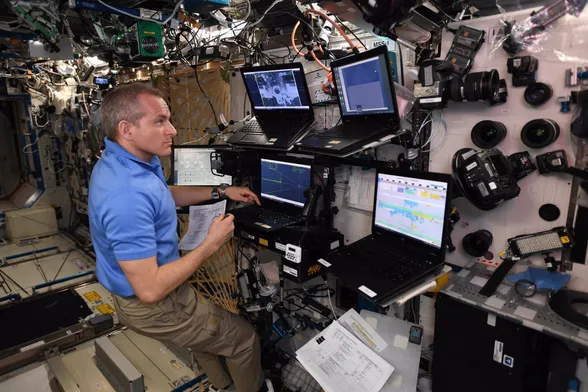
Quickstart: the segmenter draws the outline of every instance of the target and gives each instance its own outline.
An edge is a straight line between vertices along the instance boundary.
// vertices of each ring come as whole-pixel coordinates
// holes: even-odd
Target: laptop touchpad
[[[250,143],[254,143],[258,141],[261,135],[257,134],[258,135],[252,134],[247,134],[249,135],[245,135],[240,141],[241,142]]]

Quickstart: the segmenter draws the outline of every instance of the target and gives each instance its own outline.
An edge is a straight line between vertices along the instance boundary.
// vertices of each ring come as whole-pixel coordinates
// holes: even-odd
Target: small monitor
[[[292,69],[283,69],[252,71],[243,71],[245,86],[248,92],[254,109],[263,111],[280,110],[308,110],[310,107],[305,78],[303,72],[298,68],[293,67]]]
[[[212,148],[205,148],[193,146],[174,146],[173,151],[173,184],[183,186],[217,186],[223,183],[232,184],[232,176],[215,175],[212,170],[211,163],[211,156],[216,150]]]
[[[285,203],[299,207],[303,207],[306,201],[304,193],[311,185],[311,166],[302,164],[275,160],[261,159],[261,197],[267,199]]]
[[[110,79],[107,77],[95,77],[93,81],[94,81],[94,84],[99,85],[106,85],[106,86],[110,84]]]
[[[339,96],[341,110],[343,116],[389,114],[393,114],[395,110],[393,93],[391,87],[389,76],[387,59],[385,54],[381,53],[372,57],[348,64],[336,67],[333,72],[335,77],[335,81]]]
[[[374,223],[377,227],[418,240],[440,250],[443,240],[443,233],[448,193],[448,183],[379,173],[378,178],[375,207],[375,218]]]

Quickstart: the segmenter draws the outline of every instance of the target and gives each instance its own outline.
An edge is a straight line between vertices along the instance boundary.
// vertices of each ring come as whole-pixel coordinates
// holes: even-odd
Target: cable
[[[247,26],[247,28],[251,28],[261,22],[265,17],[270,10],[277,4],[284,0],[275,0],[268,8],[260,18],[256,21],[251,24],[252,25]]]
[[[327,285],[328,301],[334,316],[335,320],[338,320],[337,316],[335,312],[335,310],[332,303],[331,297],[330,290],[328,286],[328,283],[326,279],[324,279],[325,283],[326,287]]]
[[[346,28],[354,37],[366,50],[367,48],[367,47],[355,33],[347,26],[344,23],[337,15],[334,15],[339,24]]]
[[[195,78],[198,86],[200,90],[204,96],[207,100],[214,116],[215,121],[215,125],[220,123],[219,122],[219,121],[215,110],[209,97],[204,91],[201,85],[198,77],[197,66],[194,67]],[[196,62],[197,64],[198,62],[198,58]]]
[[[172,13],[165,21],[159,21],[154,19],[141,17],[142,16],[137,16],[121,10],[106,3],[102,0],[96,0],[101,4],[112,10],[135,19],[153,22],[158,24],[163,25],[167,24],[171,19],[175,17],[175,15],[178,11],[179,7],[180,7],[184,0],[180,0],[177,4]]]

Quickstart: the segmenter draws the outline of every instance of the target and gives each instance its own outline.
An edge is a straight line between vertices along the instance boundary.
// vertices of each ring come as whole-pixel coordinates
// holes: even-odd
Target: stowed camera
[[[520,188],[517,184],[518,179],[522,178],[535,169],[529,154],[525,152],[517,153],[507,158],[500,150],[494,148],[480,152],[470,148],[465,148],[457,151],[452,159],[452,173],[454,180],[461,195],[467,198],[473,205],[482,210],[491,210],[497,207],[500,203],[518,196],[520,192]]]
[[[458,102],[467,102],[486,101],[491,105],[506,102],[507,92],[505,83],[501,86],[501,80],[498,71],[494,69],[486,72],[476,72],[462,76],[455,74],[455,67],[447,61],[433,60],[424,61],[419,70],[419,83],[415,83],[415,96],[423,109],[437,109],[445,107],[449,99]]]
[[[536,82],[536,73],[538,69],[539,62],[534,56],[522,56],[507,59],[507,65],[508,73],[512,74],[512,83],[514,87],[528,86]]]

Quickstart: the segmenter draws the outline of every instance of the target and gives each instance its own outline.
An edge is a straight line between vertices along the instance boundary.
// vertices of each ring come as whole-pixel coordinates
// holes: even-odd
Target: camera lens
[[[551,98],[553,94],[553,90],[551,86],[547,84],[543,83],[534,83],[525,88],[524,98],[527,103],[532,106],[538,106],[542,105],[547,102]]]
[[[531,148],[538,149],[546,147],[556,141],[560,133],[560,127],[555,121],[546,119],[537,119],[529,122],[524,126],[521,132],[521,139],[525,145]]]
[[[467,75],[462,79],[457,78],[452,80],[451,89],[451,98],[458,103],[464,100],[472,102],[484,100],[488,101],[491,105],[495,101],[500,89],[500,78],[497,70],[493,69],[493,70],[486,72],[471,73]]]
[[[506,137],[507,129],[503,123],[489,120],[485,120],[478,123],[472,128],[471,135],[472,142],[478,147],[482,149],[489,149],[498,145]]]
[[[482,257],[486,255],[493,241],[493,237],[491,233],[487,230],[479,230],[465,236],[462,241],[462,246],[465,252],[469,255],[473,257]]]

